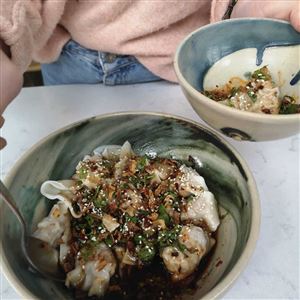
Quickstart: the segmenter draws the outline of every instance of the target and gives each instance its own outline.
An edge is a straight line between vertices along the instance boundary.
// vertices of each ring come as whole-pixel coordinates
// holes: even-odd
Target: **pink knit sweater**
[[[181,40],[192,31],[204,25],[221,19],[230,0],[98,0],[0,0],[0,38],[10,47],[13,61],[25,72],[32,59],[42,63],[54,62],[58,57],[64,44],[71,38],[83,46],[91,49],[119,54],[133,55],[143,64],[155,74],[168,80],[176,81],[172,63],[176,48]]]

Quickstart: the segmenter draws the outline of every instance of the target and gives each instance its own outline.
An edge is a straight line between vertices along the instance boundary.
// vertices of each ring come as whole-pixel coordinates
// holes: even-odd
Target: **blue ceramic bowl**
[[[46,180],[50,179],[55,180],[68,178],[73,174],[78,161],[101,145],[122,145],[127,139],[131,144],[134,151],[139,154],[156,154],[160,156],[171,157],[187,162],[190,154],[197,160],[196,170],[204,177],[209,188],[215,195],[218,202],[221,216],[221,224],[218,230],[216,249],[207,266],[203,277],[199,278],[197,292],[192,295],[185,295],[184,299],[198,299],[202,298],[213,299],[221,295],[232,283],[244,269],[254,249],[258,236],[260,220],[260,206],[256,187],[252,176],[245,162],[235,150],[224,140],[207,129],[194,122],[172,116],[152,113],[124,113],[100,116],[76,123],[57,131],[44,139],[28,151],[17,163],[5,179],[5,183],[10,190],[29,227],[33,230],[38,222],[48,213],[51,203],[40,195],[40,186]],[[0,248],[2,259],[2,267],[8,279],[24,299],[72,299],[72,293],[63,284],[51,281],[29,271],[20,247],[20,227],[15,217],[5,205],[0,202],[1,215],[1,241]]]
[[[282,93],[297,97],[299,103],[300,89],[300,33],[294,30],[292,26],[287,22],[269,19],[233,19],[205,26],[192,33],[183,40],[176,53],[175,60],[175,70],[180,84],[185,95],[201,118],[210,125],[224,134],[237,139],[257,141],[266,140],[272,140],[293,135],[300,131],[300,114],[286,115],[268,115],[242,111],[217,103],[200,93],[203,89],[212,88],[217,84],[225,84],[233,75],[242,77],[244,73],[258,69],[258,65],[262,66],[267,64],[270,69],[274,79],[281,87]]]

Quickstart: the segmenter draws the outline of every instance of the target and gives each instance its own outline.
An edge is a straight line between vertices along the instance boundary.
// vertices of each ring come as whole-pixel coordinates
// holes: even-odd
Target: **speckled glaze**
[[[194,159],[193,166],[204,177],[209,188],[214,194],[219,204],[221,217],[221,225],[219,229],[216,249],[203,276],[198,283],[198,288],[195,294],[184,295],[184,299],[214,299],[223,294],[245,267],[254,249],[258,237],[260,220],[260,206],[256,187],[252,176],[246,164],[236,151],[222,139],[207,129],[194,122],[172,116],[149,113],[121,113],[96,117],[69,126],[58,131],[47,137],[27,152],[18,162],[6,178],[5,183],[10,190],[24,216],[29,227],[33,229],[41,218],[46,215],[52,203],[41,196],[39,190],[42,182],[49,179],[56,180],[70,177],[73,173],[77,162],[100,145],[121,145],[128,139],[136,153],[172,157],[191,165],[187,158],[191,155]],[[3,269],[7,277],[21,295],[27,299],[72,299],[72,293],[62,284],[50,281],[30,272],[23,258],[19,243],[20,233],[18,224],[14,216],[4,204],[0,203],[2,212],[1,227],[1,252]]]
[[[203,27],[190,34],[180,45],[175,56],[175,70],[180,84],[185,95],[201,118],[210,125],[224,134],[239,140],[249,140],[254,141],[273,140],[294,135],[300,131],[300,114],[286,115],[270,115],[245,112],[222,105],[202,95],[199,91],[217,84],[225,83],[232,75],[242,76],[247,71],[252,71],[258,68],[257,65],[269,64],[273,74],[282,73],[283,92],[298,97],[299,102],[300,90],[299,72],[300,68],[300,33],[294,30],[288,22],[269,19],[233,19]]]

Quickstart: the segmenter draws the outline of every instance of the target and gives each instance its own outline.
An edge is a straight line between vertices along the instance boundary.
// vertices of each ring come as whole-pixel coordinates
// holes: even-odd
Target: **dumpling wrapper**
[[[135,155],[131,147],[131,145],[127,140],[123,145],[120,150],[120,155],[119,157],[120,159],[118,163],[116,163],[115,167],[115,171],[114,175],[116,179],[117,178],[120,177],[127,163],[128,159]]]
[[[193,200],[192,200],[187,204],[187,208],[186,212],[181,212],[181,220],[183,221],[190,220],[196,223],[204,221],[208,227],[211,232],[216,231],[220,223],[217,205],[216,201],[213,194],[208,191],[204,191],[200,194],[195,196]]]
[[[41,222],[38,223],[36,231],[33,233],[33,237],[35,237],[41,240],[46,242],[53,247],[55,247],[58,245],[58,241],[62,236],[66,228],[66,225],[70,222],[68,209],[63,202],[59,202],[53,206],[48,216],[44,218]]]
[[[204,221],[208,227],[211,232],[214,232],[218,227],[220,223],[218,211],[217,203],[213,194],[208,190],[207,186],[203,177],[198,174],[195,170],[184,165],[179,168],[183,173],[179,181],[179,192],[181,195],[186,197],[193,194],[193,198],[187,205],[187,211],[181,213],[181,220],[184,221],[189,220],[193,221],[197,224],[199,222]]]
[[[187,248],[183,251],[180,251],[177,247],[173,246],[169,246],[163,249],[161,253],[161,256],[165,265],[167,269],[170,273],[173,281],[179,281],[187,277],[194,272],[203,257],[210,249],[210,240],[206,233],[199,227],[192,225],[188,226],[183,226],[183,227],[179,236],[179,242]]]
[[[81,290],[88,291],[88,296],[96,296],[100,297],[104,295],[107,288],[109,284],[110,279],[115,272],[117,263],[115,258],[111,250],[104,243],[100,243],[97,247],[96,253],[91,260],[88,261],[83,264],[77,259],[75,269],[67,273],[66,282],[66,287],[72,286],[76,287],[80,286]]]
[[[118,157],[120,156],[121,148],[123,146],[117,145],[102,145],[104,146],[100,146],[93,150],[93,153],[96,155],[100,155],[107,159],[113,158],[117,156]]]
[[[72,199],[74,195],[73,189],[74,191],[75,181],[73,180],[68,180],[54,181],[48,180],[50,181],[45,181],[42,185],[40,191],[42,195],[51,200],[58,200],[63,201],[68,208],[70,212],[74,218],[79,218],[83,215],[80,213],[76,213],[73,208],[72,203]]]

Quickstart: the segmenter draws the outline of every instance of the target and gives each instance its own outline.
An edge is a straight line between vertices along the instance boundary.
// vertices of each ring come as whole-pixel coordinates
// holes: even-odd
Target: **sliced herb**
[[[134,223],[137,223],[139,219],[135,216],[134,216],[130,218],[130,221]]]
[[[230,100],[232,99],[228,99],[227,104],[229,107],[234,107],[234,105],[232,101]]]
[[[279,114],[291,114],[300,113],[300,104],[296,104],[296,102],[294,98],[290,96],[285,95],[282,100],[282,103],[280,109]]]
[[[129,188],[129,185],[126,183],[121,183],[120,185],[120,189],[125,190]]]
[[[186,200],[188,202],[190,202],[194,200],[195,195],[193,194],[192,194],[189,196],[188,197]]]
[[[86,261],[90,260],[91,257],[95,254],[97,245],[98,245],[98,242],[91,241],[89,242],[83,246],[80,250],[81,257],[82,257],[84,261]]]
[[[112,162],[109,160],[102,160],[101,164],[103,164],[101,165],[108,169],[110,169],[112,166]]]
[[[260,80],[266,80],[264,81],[270,80],[272,79],[267,67],[268,66],[265,66],[259,69],[254,71],[251,76],[253,79]]]
[[[101,186],[97,186],[96,190],[95,188],[94,196],[95,200],[97,198],[101,188]]]
[[[141,248],[138,252],[138,258],[144,263],[148,263],[152,261],[152,260],[155,256],[156,252],[154,247],[146,245],[146,246]]]
[[[134,241],[136,245],[140,245],[144,244],[146,240],[144,236],[140,234],[134,236]]]
[[[253,90],[248,90],[247,93],[250,98],[251,98],[252,102],[256,102],[257,98],[257,96]]]
[[[106,208],[108,204],[108,200],[104,198],[98,198],[93,201],[95,207],[98,208],[99,208],[103,210]]]
[[[94,252],[93,249],[89,248],[82,248],[80,252],[81,252],[81,255],[84,261],[88,261],[91,256],[92,256]]]
[[[158,243],[160,248],[162,248],[176,244],[178,240],[178,237],[181,231],[182,227],[183,226],[177,225],[171,230],[166,230],[159,232],[158,237]]]
[[[165,206],[161,204],[159,207],[158,211],[159,213],[158,219],[160,219],[164,220],[166,225],[168,226],[170,222],[170,217],[167,212],[165,207],[163,207]]]
[[[146,216],[150,214],[150,212],[146,210],[138,210],[138,215],[141,216]]]
[[[172,199],[174,199],[178,198],[178,194],[173,191],[169,190],[171,191],[167,191],[164,195],[165,197],[169,195],[170,196],[174,198]]]
[[[172,207],[178,212],[180,212],[180,200],[181,199],[177,198],[173,200]]]
[[[279,114],[293,114],[300,113],[300,106],[299,104],[295,104],[291,103],[292,104],[285,105],[281,105],[280,109]]]
[[[185,245],[184,245],[178,241],[176,245],[178,249],[182,252],[186,250],[187,249]]]
[[[137,223],[139,219],[135,216],[132,216],[132,217],[128,214],[126,212],[125,217],[125,221],[126,223],[129,222]]]
[[[140,188],[141,186],[140,179],[138,177],[134,176],[130,176],[128,179],[129,182],[136,188]]]
[[[104,240],[105,244],[109,247],[112,247],[114,243],[114,241],[111,236],[109,236]]]
[[[83,198],[86,198],[88,200],[92,200],[93,198],[93,192],[85,187],[84,188],[82,194]]]
[[[144,185],[147,185],[155,176],[155,174],[148,174],[144,176],[143,181]]]
[[[231,90],[229,97],[230,98],[235,96],[240,90],[240,88],[238,87],[233,87]]]
[[[82,180],[86,179],[86,178],[88,174],[88,169],[83,166],[81,166],[77,171],[78,176],[80,180]]]
[[[148,164],[148,159],[146,155],[143,155],[145,156],[139,158],[138,160],[137,167],[139,171],[143,171]]]
[[[93,217],[89,216],[91,215],[86,215],[84,218],[84,219],[88,226],[92,226],[94,224],[94,220]]]

